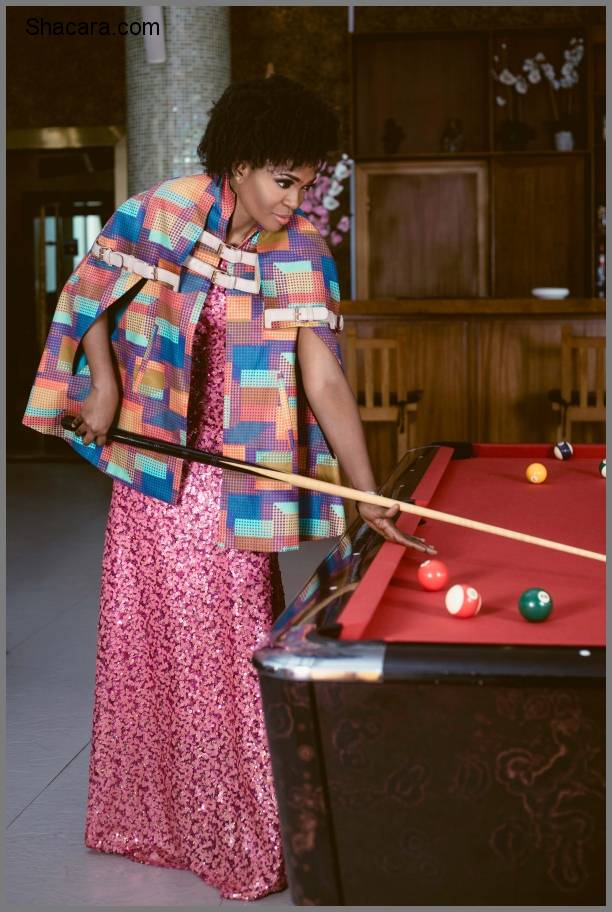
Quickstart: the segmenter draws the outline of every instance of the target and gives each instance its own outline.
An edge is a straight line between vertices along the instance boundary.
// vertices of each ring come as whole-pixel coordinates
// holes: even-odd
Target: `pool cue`
[[[269,478],[301,488],[386,508],[398,506],[402,512],[467,528],[599,561],[606,562],[606,555],[508,529],[401,501],[297,474],[285,472],[178,444],[174,444],[124,430],[113,426],[106,434],[107,441],[123,443],[167,455]],[[74,431],[72,424],[74,416],[65,415],[60,421],[65,430]]]

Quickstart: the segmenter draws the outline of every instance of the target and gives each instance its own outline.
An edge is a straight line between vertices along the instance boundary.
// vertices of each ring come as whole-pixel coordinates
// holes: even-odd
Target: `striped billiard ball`
[[[466,584],[455,584],[447,592],[445,598],[445,604],[448,611],[452,616],[462,618],[467,618],[475,616],[480,610],[482,601],[480,593],[473,587]]]
[[[563,461],[569,460],[573,454],[573,446],[567,441],[562,440],[562,441],[557,442],[553,449],[553,453],[556,458]]]

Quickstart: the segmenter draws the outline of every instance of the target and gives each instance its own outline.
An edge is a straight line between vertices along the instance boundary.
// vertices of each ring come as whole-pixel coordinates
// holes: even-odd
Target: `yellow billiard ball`
[[[544,482],[547,476],[547,471],[544,465],[540,463],[532,463],[527,467],[525,475],[528,481],[534,484],[540,484]]]

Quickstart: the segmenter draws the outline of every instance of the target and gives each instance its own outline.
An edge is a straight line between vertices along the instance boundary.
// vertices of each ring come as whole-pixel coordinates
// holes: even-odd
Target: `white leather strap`
[[[343,328],[343,315],[337,315],[324,305],[315,305],[284,308],[269,308],[264,311],[264,326],[268,329],[273,328],[273,322],[323,322],[328,323],[331,329],[337,332],[341,332]]]
[[[198,239],[201,244],[215,251],[220,258],[229,262],[236,263],[241,262],[251,266],[255,266],[257,262],[257,253],[235,248],[227,245],[216,236],[208,231],[204,230]]]
[[[141,260],[131,255],[124,254],[107,247],[102,246],[96,241],[92,244],[91,253],[109,265],[124,268],[128,271],[154,281],[160,281],[177,291],[179,286],[179,276],[174,273]]]
[[[217,268],[212,266],[193,256],[188,257],[183,263],[184,267],[210,279],[212,284],[252,294],[256,294],[260,292],[261,281],[259,267],[259,263],[256,254],[250,254],[255,258],[252,264],[254,267],[255,275],[254,279],[247,279],[230,275]],[[239,253],[244,251],[234,251]]]

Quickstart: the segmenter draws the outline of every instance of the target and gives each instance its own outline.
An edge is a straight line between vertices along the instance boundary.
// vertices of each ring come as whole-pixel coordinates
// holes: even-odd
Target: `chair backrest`
[[[358,338],[355,325],[349,324],[346,332],[347,344],[346,356],[347,376],[351,387],[359,403],[361,416],[365,420],[380,421],[395,420],[397,416],[397,403],[405,397],[404,360],[406,348],[405,333],[400,330],[396,338]]]
[[[561,392],[564,399],[581,410],[588,409],[603,416],[592,420],[605,420],[605,352],[606,342],[605,337],[573,336],[571,326],[565,324],[562,328],[561,363]]]

